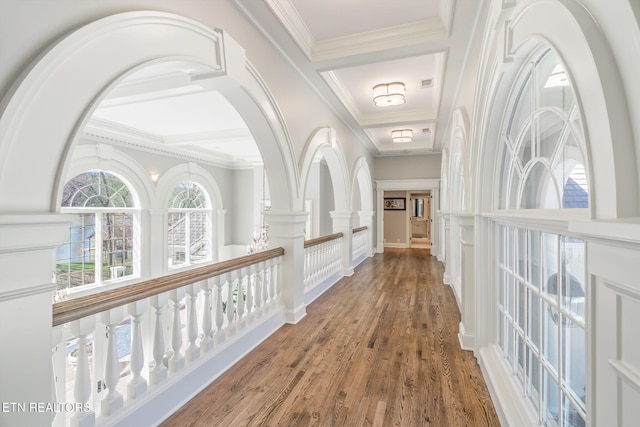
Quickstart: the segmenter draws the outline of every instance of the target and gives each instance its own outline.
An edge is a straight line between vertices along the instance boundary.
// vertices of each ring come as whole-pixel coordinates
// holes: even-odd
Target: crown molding
[[[308,59],[312,59],[314,50],[315,40],[310,31],[293,5],[290,0],[265,0],[266,3],[299,46]]]

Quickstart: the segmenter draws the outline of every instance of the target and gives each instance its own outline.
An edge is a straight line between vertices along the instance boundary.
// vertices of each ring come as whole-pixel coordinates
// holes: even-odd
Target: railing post
[[[143,342],[141,326],[142,316],[147,312],[148,306],[148,300],[144,299],[128,304],[127,311],[131,317],[131,347],[130,362],[132,378],[127,386],[127,398],[134,399],[145,393],[147,389],[147,380],[140,375],[144,366],[144,357]]]
[[[269,225],[270,246],[275,247],[282,246],[286,252],[276,274],[280,283],[273,283],[281,286],[282,292],[281,297],[285,305],[285,318],[288,323],[296,323],[306,315],[306,307],[304,297],[304,229],[308,214],[304,212],[280,213],[271,211],[265,213],[266,221]]]
[[[342,245],[342,258],[343,276],[352,276],[354,272],[352,255],[353,239],[353,232],[354,214],[350,212],[336,212],[329,212],[333,221],[333,233],[343,232]]]

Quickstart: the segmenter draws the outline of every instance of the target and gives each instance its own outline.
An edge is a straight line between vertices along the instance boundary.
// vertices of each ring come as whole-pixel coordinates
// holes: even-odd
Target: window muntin
[[[541,209],[588,208],[588,186],[585,172],[584,138],[575,95],[564,67],[551,50],[546,50],[534,61],[529,64],[512,96],[511,107],[502,134],[502,170],[500,184],[499,209]],[[581,179],[578,185],[575,178],[579,175]]]
[[[79,214],[79,218],[70,225],[68,241],[57,249],[55,278],[60,290],[99,284],[133,276],[135,272],[134,257],[135,210],[134,197],[129,187],[116,175],[102,171],[89,171],[80,174],[68,181],[63,190],[61,208],[63,212]]]
[[[168,235],[168,262],[170,268],[182,267],[211,259],[210,251],[211,243],[209,204],[206,193],[200,185],[191,181],[185,181],[176,186],[171,195],[169,202],[169,210],[167,219]]]
[[[529,214],[526,227],[516,210],[546,209],[563,210],[589,207],[588,175],[584,136],[575,94],[562,64],[549,48],[537,52],[518,77],[509,101],[500,137],[501,147],[498,158],[503,162],[497,173],[498,187],[497,208],[510,211],[508,224],[496,223],[498,242],[496,253],[498,297],[497,342],[508,366],[524,394],[537,412],[542,426],[584,426],[586,418],[586,397],[585,244],[581,239],[534,229],[536,221]]]

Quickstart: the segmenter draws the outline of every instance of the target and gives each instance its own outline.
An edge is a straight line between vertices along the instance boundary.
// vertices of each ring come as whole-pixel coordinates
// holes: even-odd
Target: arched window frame
[[[551,54],[561,63],[554,51],[546,45],[538,44],[524,62],[515,79],[506,104],[499,134],[498,167],[495,174],[493,225],[495,239],[497,320],[496,342],[512,375],[539,418],[541,425],[583,426],[586,419],[587,370],[586,357],[586,290],[585,243],[568,232],[568,222],[574,218],[589,218],[589,207],[575,208],[562,207],[563,195],[569,175],[566,171],[579,163],[583,164],[587,184],[589,172],[586,146],[577,97],[572,89],[572,105],[562,109],[539,105],[535,84],[537,80],[536,67],[540,60]],[[550,156],[538,156],[536,124],[541,115],[550,113],[558,116],[562,127],[558,134],[557,144]],[[510,139],[511,126],[521,102],[530,102],[528,115],[515,131],[515,141]],[[558,159],[569,132],[578,142],[571,147],[580,158]],[[539,181],[533,185],[534,205],[522,203],[529,179],[536,170],[547,172],[538,174]],[[516,162],[529,131],[531,156],[523,162]],[[532,83],[529,99],[523,91]]]
[[[116,284],[140,277],[140,209],[137,195],[129,181],[117,172],[92,169],[77,174],[64,185],[65,189],[80,177],[93,174],[104,182],[88,182],[81,188],[76,189],[72,198],[65,200],[63,191],[60,210],[63,213],[76,214],[79,218],[70,225],[68,241],[58,248],[55,275],[59,292],[74,293],[86,291],[98,286]],[[109,196],[102,193],[107,178],[114,180],[118,185],[116,193]],[[76,272],[80,274],[81,280],[73,284],[71,272],[72,264],[78,264]],[[82,244],[82,251],[90,254],[88,259],[85,254],[80,259],[78,254],[74,254],[73,244],[77,247]],[[78,233],[85,235],[82,241],[77,240]],[[66,260],[67,265],[66,274],[61,269]],[[85,280],[93,274],[93,281]],[[78,199],[84,195],[86,200]],[[94,268],[101,264],[103,268]],[[89,267],[93,263],[93,270]]]
[[[212,212],[210,198],[204,186],[195,181],[187,180],[176,185],[171,193],[168,203],[167,216],[167,257],[169,269],[177,269],[212,260],[213,241],[212,236]],[[176,238],[180,240],[180,243],[172,243]],[[193,251],[194,245],[198,246],[197,251]]]

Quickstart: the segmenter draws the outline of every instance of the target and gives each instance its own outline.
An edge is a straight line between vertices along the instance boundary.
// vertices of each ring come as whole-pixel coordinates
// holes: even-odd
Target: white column
[[[333,223],[333,233],[343,232],[342,247],[342,256],[343,276],[352,276],[354,272],[352,255],[353,241],[353,224],[355,216],[352,212],[335,212],[330,212]]]
[[[461,259],[460,258],[461,280],[461,287],[462,291],[461,300],[461,321],[459,327],[459,337],[462,348],[466,350],[474,350],[475,346],[476,318],[476,286],[475,279],[476,275],[475,264],[475,217],[472,215],[458,215],[458,222],[460,229]]]
[[[0,368],[0,402],[48,402],[52,400],[50,384],[53,376],[51,357],[52,323],[52,293],[56,286],[52,281],[52,273],[55,269],[55,249],[68,238],[70,224],[76,217],[72,215],[46,214],[21,214],[17,215],[0,215],[0,326],[1,359]],[[7,412],[0,413],[1,425],[51,425],[50,413],[28,412],[24,413]]]
[[[360,226],[366,226],[367,240],[366,253],[369,258],[374,255],[375,251],[373,239],[374,223],[373,225],[374,211],[358,211]]]
[[[285,306],[285,316],[288,323],[296,323],[306,315],[306,307],[304,299],[304,228],[308,214],[304,212],[278,213],[272,211],[265,213],[266,221],[269,225],[269,231],[270,247],[283,247],[285,251],[284,257],[277,273],[281,288],[282,296]]]

